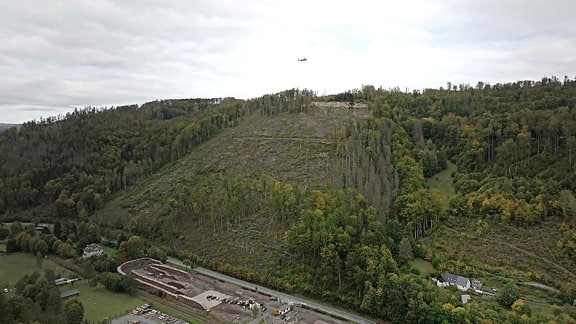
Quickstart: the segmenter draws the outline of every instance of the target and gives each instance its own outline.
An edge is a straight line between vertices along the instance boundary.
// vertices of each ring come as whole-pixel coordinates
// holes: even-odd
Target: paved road
[[[371,324],[376,322],[367,319],[353,314],[318,303],[305,299],[290,295],[271,289],[242,280],[238,279],[201,267],[197,267],[193,269],[199,273],[219,280],[232,283],[242,287],[260,292],[268,295],[277,297],[287,302],[292,302],[295,304],[304,304],[308,308],[323,312],[330,315],[343,319],[357,323],[362,323]],[[187,267],[182,261],[169,257],[167,262],[183,267]]]

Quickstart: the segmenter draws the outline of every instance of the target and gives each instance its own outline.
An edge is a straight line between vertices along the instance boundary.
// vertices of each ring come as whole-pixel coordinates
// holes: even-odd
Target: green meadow
[[[448,208],[449,200],[455,193],[455,190],[451,175],[457,170],[456,165],[451,162],[448,162],[447,169],[440,172],[436,175],[425,180],[430,189],[435,189],[442,193],[444,200],[442,206],[445,211]]]
[[[81,292],[79,298],[85,309],[85,314],[84,319],[90,322],[95,322],[105,317],[113,318],[122,316],[129,312],[137,306],[147,302],[137,297],[111,292],[100,286],[91,288],[86,280],[80,280],[71,285],[61,286],[60,289],[61,292],[71,289],[75,289]],[[0,283],[3,289],[7,283],[14,284],[23,276],[37,271],[43,274],[45,269],[51,269],[58,275],[65,277],[72,277],[77,275],[48,259],[41,259],[41,262],[34,256],[24,253],[15,253],[10,255],[0,255]]]

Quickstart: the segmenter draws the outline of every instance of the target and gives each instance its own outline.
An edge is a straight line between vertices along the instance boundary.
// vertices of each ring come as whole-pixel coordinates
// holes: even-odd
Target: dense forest
[[[97,109],[90,107],[62,116],[27,123],[0,133],[0,214],[4,221],[52,222],[58,226],[53,235],[44,237],[47,247],[21,230],[3,233],[10,251],[53,253],[65,258],[75,257],[85,244],[105,239],[115,242],[122,252],[115,259],[99,260],[92,271],[112,271],[118,262],[137,256],[173,254],[192,264],[200,264],[276,288],[327,300],[392,322],[479,322],[547,322],[547,315],[533,314],[517,304],[518,298],[499,298],[495,304],[462,304],[412,269],[409,262],[415,257],[435,263],[439,269],[452,271],[466,267],[451,265],[462,260],[446,260],[430,246],[420,240],[440,225],[468,222],[483,228],[490,225],[529,230],[538,226],[553,226],[559,238],[550,257],[567,268],[573,267],[576,244],[576,80],[549,78],[492,85],[480,82],[475,86],[447,84],[445,88],[409,92],[365,86],[336,95],[318,97],[313,91],[294,89],[249,100],[231,98],[162,100],[139,105]],[[277,160],[275,172],[258,168],[259,153],[248,157],[254,163],[243,171],[208,165],[207,147],[218,140],[258,142],[252,146],[262,148],[264,141],[284,141],[295,154],[286,165]],[[302,120],[321,111],[320,118],[330,119],[330,109],[349,116],[338,123],[329,135],[308,135],[289,122],[276,126],[277,119]],[[554,304],[565,305],[562,319],[575,318],[576,285],[573,280],[547,274],[538,275],[560,290]],[[455,194],[449,196],[426,183],[451,164],[456,166],[451,175]],[[241,127],[255,128],[252,123],[267,124],[274,129],[266,134],[249,133]],[[300,175],[305,165],[316,165],[320,159],[329,159],[329,166]],[[345,101],[346,108],[331,108],[322,104]],[[171,172],[182,175],[178,181],[162,180]],[[163,181],[171,183],[163,192],[154,185]],[[231,250],[233,258],[213,251]],[[195,235],[194,246],[186,238]],[[191,158],[195,162],[182,169]]]

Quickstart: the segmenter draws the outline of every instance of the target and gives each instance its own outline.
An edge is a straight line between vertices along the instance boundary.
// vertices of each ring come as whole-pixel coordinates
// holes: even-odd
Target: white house
[[[451,285],[456,285],[457,288],[462,291],[466,291],[471,288],[471,283],[469,279],[465,277],[460,276],[448,273],[449,272],[443,272],[441,275],[443,281]]]
[[[84,249],[82,257],[85,258],[89,258],[93,256],[97,256],[102,255],[104,251],[100,245],[95,243],[90,243],[92,244],[87,245]]]

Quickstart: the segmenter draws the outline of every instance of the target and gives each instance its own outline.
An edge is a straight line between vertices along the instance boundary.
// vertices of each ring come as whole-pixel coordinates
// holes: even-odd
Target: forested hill
[[[197,145],[213,137],[223,129],[237,125],[245,116],[255,113],[273,113],[275,108],[281,111],[296,111],[312,100],[309,91],[290,90],[280,94],[267,96],[247,102],[230,98],[165,100],[146,103],[140,107],[136,105],[106,109],[86,108],[62,116],[24,123],[21,128],[10,128],[0,135],[0,212],[8,218],[14,213],[19,217],[31,217],[26,211],[35,210],[34,215],[43,218],[75,217],[92,214],[112,195],[157,172],[160,168],[190,152]],[[300,101],[289,107],[282,102],[289,96]]]
[[[276,112],[303,111],[308,109],[312,100],[353,100],[367,103],[376,119],[399,124],[409,136],[413,156],[422,167],[426,177],[445,167],[445,156],[457,164],[461,173],[456,183],[460,193],[468,194],[481,188],[486,181],[499,182],[498,192],[522,196],[526,202],[533,191],[556,198],[562,189],[575,190],[576,156],[576,125],[574,107],[576,100],[576,81],[545,78],[538,82],[526,81],[491,86],[480,83],[474,87],[449,85],[450,89],[430,89],[408,93],[375,89],[369,86],[336,96],[314,99],[311,92],[293,90],[248,101],[231,99],[192,99],[155,101],[139,106],[125,106],[112,109],[85,108],[58,118],[28,122],[20,128],[10,128],[0,136],[0,213],[21,212],[39,205],[52,204],[56,207],[67,206],[76,211],[92,213],[110,194],[124,189],[191,151],[195,146],[213,137],[223,129],[239,125],[246,116],[257,114],[268,116]],[[343,121],[340,128],[349,137],[369,135],[373,126],[347,126]],[[367,184],[351,176],[338,178],[347,186],[361,187]],[[348,145],[336,131],[331,130],[328,140],[339,140],[336,151]],[[271,125],[284,133],[299,132],[288,125]],[[58,217],[69,216],[65,208],[55,208]],[[430,142],[439,149],[439,160],[431,151]],[[350,134],[352,127],[361,131],[359,135]],[[385,178],[394,181],[392,173]],[[370,150],[379,149],[372,144]],[[518,181],[531,181],[530,185]]]
[[[43,213],[40,208],[40,216],[71,217],[92,213],[101,205],[108,195],[133,183],[137,165],[139,177],[151,174],[172,159],[172,144],[179,132],[187,126],[182,117],[188,114],[200,114],[212,104],[211,100],[170,101],[148,103],[140,108],[136,105],[107,109],[88,108],[61,116],[26,123],[19,129],[12,128],[2,134],[0,148],[2,191],[0,202],[0,209],[4,212],[14,211],[18,213],[40,206],[52,206],[54,211]]]
[[[78,110],[63,117],[32,122],[0,134],[0,212],[4,220],[50,221],[66,224],[62,237],[80,246],[88,243],[72,223],[98,224],[99,236],[124,241],[131,235],[141,236],[183,259],[287,291],[293,291],[333,301],[380,318],[401,322],[439,322],[452,319],[454,299],[439,295],[430,280],[405,272],[413,255],[429,260],[439,260],[434,250],[418,240],[436,224],[466,222],[523,228],[553,227],[556,250],[549,256],[561,267],[574,268],[576,249],[576,180],[576,80],[547,78],[539,80],[490,85],[482,83],[410,92],[368,86],[335,95],[318,97],[311,91],[294,89],[249,100],[225,99],[192,99],[156,101],[139,106]],[[429,188],[425,178],[433,178],[451,163],[458,167],[451,176],[456,195]],[[571,304],[576,297],[576,285],[553,272],[533,274],[551,285],[566,287],[559,298]],[[459,260],[436,262],[442,270],[473,272]],[[482,271],[490,272],[497,266],[513,271],[515,265],[501,261],[483,265]],[[487,319],[484,313],[470,313],[467,318]],[[131,257],[141,256],[146,249],[139,249]]]

